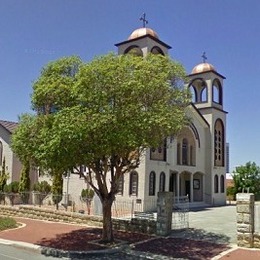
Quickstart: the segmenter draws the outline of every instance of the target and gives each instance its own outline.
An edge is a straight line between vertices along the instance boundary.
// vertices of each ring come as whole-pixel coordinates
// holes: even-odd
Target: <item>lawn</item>
[[[17,223],[13,218],[7,217],[0,217],[0,231],[17,227]]]

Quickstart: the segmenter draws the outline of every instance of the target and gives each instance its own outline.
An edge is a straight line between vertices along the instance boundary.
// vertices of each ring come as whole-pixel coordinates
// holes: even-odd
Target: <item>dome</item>
[[[191,74],[195,74],[209,71],[216,71],[216,70],[213,65],[210,64],[205,62],[206,63],[201,63],[195,66],[192,71]]]
[[[153,30],[149,28],[144,27],[142,28],[141,28],[134,30],[128,38],[128,40],[130,40],[138,38],[142,36],[149,35],[150,35],[158,39],[159,39],[158,34]]]

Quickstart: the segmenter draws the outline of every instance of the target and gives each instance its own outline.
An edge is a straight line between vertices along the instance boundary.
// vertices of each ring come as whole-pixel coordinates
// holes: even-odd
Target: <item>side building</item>
[[[8,177],[7,184],[8,184],[15,181],[19,181],[22,167],[21,163],[11,148],[11,137],[13,133],[18,125],[18,123],[8,121],[0,120],[0,168],[2,171],[3,163],[4,159],[5,161],[5,170],[9,175],[9,179]],[[36,171],[31,171],[30,176],[31,183],[35,183],[38,179],[38,175]]]

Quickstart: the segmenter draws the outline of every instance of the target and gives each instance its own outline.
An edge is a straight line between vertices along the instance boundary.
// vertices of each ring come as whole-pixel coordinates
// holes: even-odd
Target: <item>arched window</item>
[[[122,174],[119,179],[118,186],[118,194],[123,195],[124,187],[124,175]]]
[[[155,194],[155,190],[156,180],[155,173],[156,172],[152,171],[149,176],[149,196],[154,196]]]
[[[216,79],[216,81],[215,79],[212,86],[213,90],[213,102],[217,103],[222,105],[222,87],[220,82],[218,82],[220,81]]]
[[[197,99],[197,94],[196,89],[192,86],[190,86],[191,98],[192,102],[195,103],[197,102],[198,98]]]
[[[214,136],[214,162],[215,166],[224,166],[225,153],[224,140],[224,127],[223,122],[219,119],[215,121]]]
[[[214,192],[217,193],[219,192],[219,186],[218,179],[218,175],[215,175],[214,178]]]
[[[182,142],[182,164],[184,165],[188,165],[188,141],[185,137]]]
[[[207,102],[207,90],[206,85],[204,85],[201,91],[201,95],[200,100],[201,98],[201,102]]]
[[[152,54],[159,54],[164,55],[163,51],[162,50],[162,49],[157,46],[156,46],[152,48],[151,51]]]
[[[138,173],[136,171],[132,171],[130,174],[130,183],[129,194],[135,196],[137,196],[138,192]]]
[[[159,191],[161,192],[165,191],[165,173],[163,172],[161,172],[160,177],[159,187]]]
[[[143,56],[143,53],[141,49],[140,48],[140,47],[133,45],[135,46],[131,46],[126,49],[124,53],[126,54],[130,54],[138,56]]]
[[[192,102],[196,103],[207,102],[208,100],[208,92],[207,85],[204,79],[200,78],[196,78],[198,79],[193,80],[189,86],[190,90],[191,90],[191,94],[193,94],[192,98]]]
[[[225,179],[223,175],[221,175],[220,180],[220,185],[221,193],[224,193],[225,189]]]
[[[3,145],[1,141],[0,142],[0,165],[2,165],[3,159]]]

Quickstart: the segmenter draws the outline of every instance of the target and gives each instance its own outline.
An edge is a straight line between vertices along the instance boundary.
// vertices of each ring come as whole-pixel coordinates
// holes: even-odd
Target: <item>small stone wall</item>
[[[42,208],[34,207],[18,206],[14,207],[8,206],[4,206],[0,205],[0,216],[22,217],[43,220],[49,221],[70,223],[81,224],[85,225],[102,227],[102,217],[87,215],[82,214],[73,212],[67,212],[54,210]],[[113,225],[114,229],[119,230],[131,232],[150,234],[156,234],[156,220],[141,219],[137,219],[133,218],[134,219],[113,219]]]
[[[113,219],[113,226],[116,230],[120,230],[125,231],[137,233],[152,234],[156,234],[156,222],[155,220],[143,219],[134,218],[132,219],[127,220],[121,219]]]

